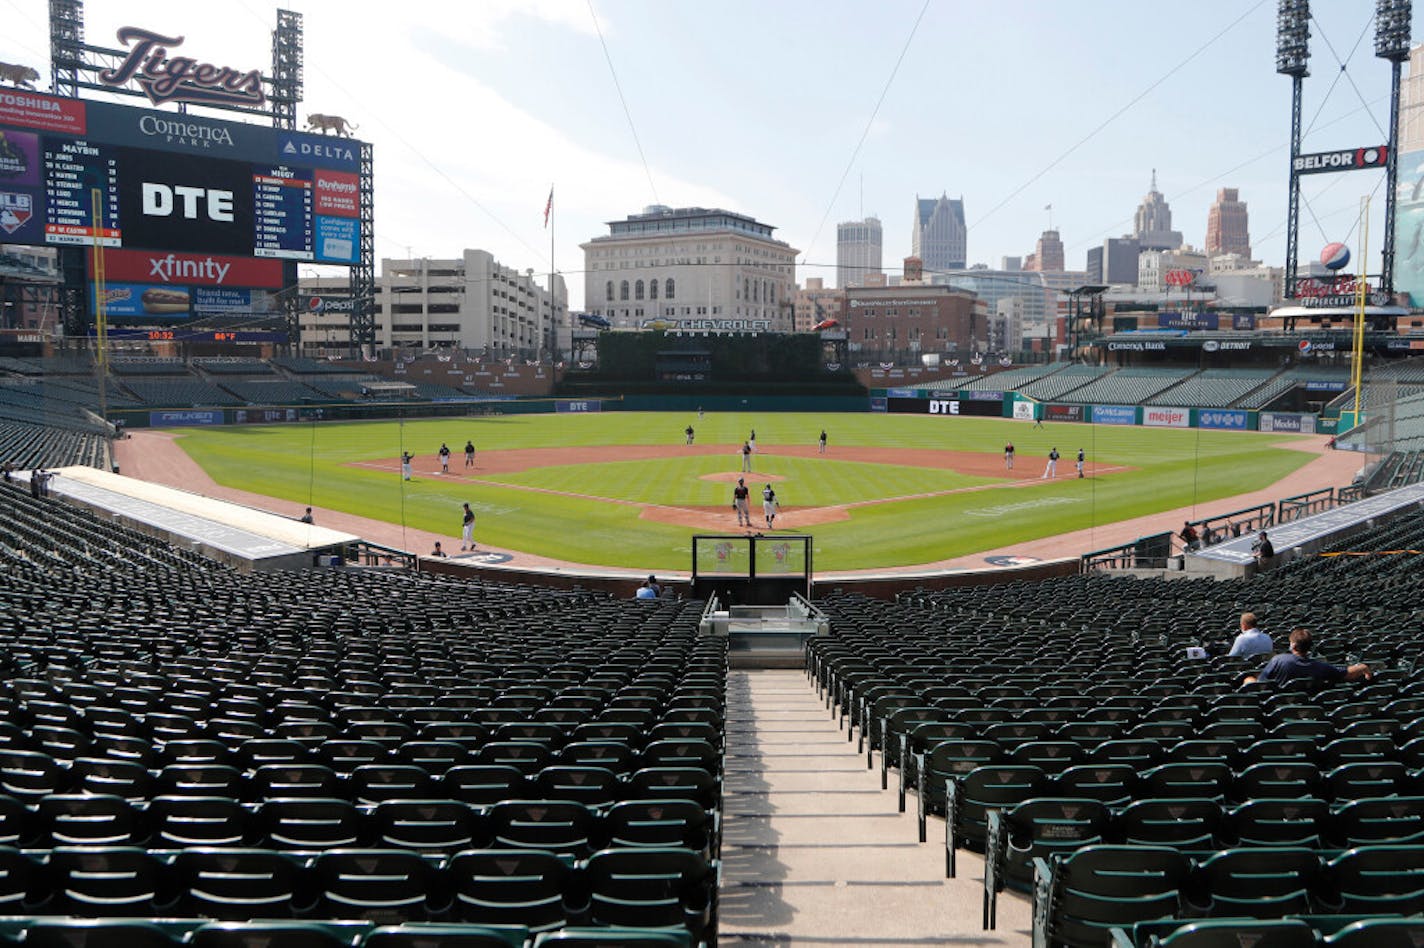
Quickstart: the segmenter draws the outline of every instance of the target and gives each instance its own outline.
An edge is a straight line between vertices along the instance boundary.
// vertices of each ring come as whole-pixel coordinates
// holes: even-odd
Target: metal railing
[[[1324,488],[1284,498],[1277,502],[1276,523],[1284,523],[1334,508],[1341,502],[1334,488]]]

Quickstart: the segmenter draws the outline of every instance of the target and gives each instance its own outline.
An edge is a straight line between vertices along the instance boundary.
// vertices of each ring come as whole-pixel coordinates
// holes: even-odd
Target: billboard
[[[94,246],[96,235],[103,246],[115,249],[195,253],[349,265],[357,260],[359,243],[359,143],[196,115],[152,110],[16,90],[0,92],[0,241],[21,244]]]
[[[1091,411],[1091,420],[1093,424],[1112,425],[1135,425],[1137,421],[1137,410],[1135,406],[1101,405],[1094,405]]]
[[[1305,414],[1270,412],[1261,412],[1259,416],[1258,430],[1262,432],[1280,432],[1314,434],[1316,417],[1310,414]]]
[[[1229,410],[1201,409],[1198,413],[1198,427],[1205,429],[1230,430],[1243,431],[1248,430],[1249,417],[1248,412],[1241,410]]]
[[[1084,420],[1084,405],[1049,404],[1044,407],[1043,419],[1051,421],[1080,422]]]
[[[887,410],[891,413],[925,414],[948,417],[967,416],[1002,417],[1002,401],[945,399],[905,398],[887,397]]]
[[[1212,331],[1219,329],[1219,321],[1217,313],[1195,312],[1160,312],[1158,318],[1158,325],[1163,328]]]
[[[1396,201],[1395,240],[1396,254],[1394,276],[1395,291],[1409,293],[1411,306],[1424,306],[1424,150],[1399,153]]]
[[[1189,427],[1190,419],[1190,411],[1185,408],[1179,408],[1144,406],[1142,410],[1142,424],[1146,426],[1171,427]]]

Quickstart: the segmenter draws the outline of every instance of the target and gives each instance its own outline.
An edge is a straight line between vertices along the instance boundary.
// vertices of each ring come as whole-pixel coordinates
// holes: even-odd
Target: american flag
[[[544,211],[544,228],[548,227],[549,218],[552,208],[554,194],[553,187],[551,184],[551,190],[550,190]]]

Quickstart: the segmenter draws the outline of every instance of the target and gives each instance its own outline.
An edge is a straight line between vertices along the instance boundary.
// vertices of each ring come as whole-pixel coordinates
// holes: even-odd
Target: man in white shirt
[[[1229,656],[1244,657],[1260,654],[1269,655],[1274,652],[1274,645],[1269,635],[1257,628],[1257,618],[1254,613],[1246,612],[1241,616],[1240,623],[1241,632],[1235,639],[1228,653]]]

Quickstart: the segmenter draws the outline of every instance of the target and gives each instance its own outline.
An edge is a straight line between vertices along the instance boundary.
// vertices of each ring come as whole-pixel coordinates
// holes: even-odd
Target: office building
[[[844,289],[825,287],[823,278],[806,278],[805,288],[798,288],[793,295],[793,329],[797,332],[809,332],[816,325],[828,319],[842,320],[845,296]]]
[[[520,271],[500,263],[486,250],[468,249],[456,258],[382,259],[376,289],[376,346],[417,351],[444,348],[474,350],[501,357],[535,358],[552,356],[556,330],[567,318],[567,291],[562,277],[555,275],[553,299],[531,270]],[[322,312],[304,312],[301,317],[302,336],[307,345],[341,347],[349,344],[350,305],[344,305],[348,284],[346,276],[336,277],[303,277],[299,282],[304,293],[329,297],[332,305]]]
[[[846,332],[848,350],[867,358],[906,360],[930,352],[963,356],[987,350],[989,325],[987,305],[972,293],[949,286],[917,282],[891,287],[852,287],[845,289],[845,314],[841,322]]]
[[[911,254],[921,260],[926,271],[935,272],[965,269],[967,259],[967,230],[962,199],[952,200],[943,195],[938,199],[922,199],[917,197],[914,223],[912,229]]]
[[[1237,188],[1223,188],[1218,190],[1216,200],[1210,209],[1208,215],[1205,250],[1208,256],[1216,256],[1224,254],[1239,254],[1247,258],[1251,257],[1247,204],[1240,200]]]
[[[580,245],[585,254],[585,311],[607,317],[615,329],[653,328],[709,332],[791,331],[796,249],[773,237],[774,228],[745,215],[719,209],[653,206],[622,220],[608,222],[609,232]]]
[[[1141,250],[1174,250],[1182,246],[1182,234],[1171,229],[1171,210],[1164,197],[1157,189],[1156,174],[1153,168],[1150,189],[1137,209],[1134,220],[1134,230],[1132,236],[1137,242]]]
[[[1043,231],[1037,242],[1035,252],[1024,259],[1023,266],[1024,271],[1049,272],[1060,272],[1065,270],[1064,248],[1059,232],[1055,228]]]
[[[1116,285],[1135,285],[1138,277],[1138,244],[1132,237],[1107,238],[1100,247],[1089,248],[1087,252],[1087,279],[1088,283]]]
[[[842,288],[855,285],[866,285],[870,276],[883,274],[882,254],[883,242],[882,225],[878,218],[872,216],[859,221],[842,222],[837,225],[837,263],[836,286]]]

